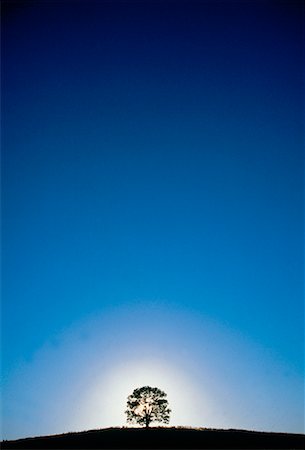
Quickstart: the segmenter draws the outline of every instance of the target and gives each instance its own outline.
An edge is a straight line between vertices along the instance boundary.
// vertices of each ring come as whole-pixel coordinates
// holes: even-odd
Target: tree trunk
[[[150,427],[149,426],[150,421],[150,417],[147,413],[145,419],[146,424],[146,428]]]

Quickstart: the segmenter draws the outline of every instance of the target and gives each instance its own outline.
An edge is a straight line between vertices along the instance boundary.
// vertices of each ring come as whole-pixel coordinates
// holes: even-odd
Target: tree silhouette
[[[167,394],[156,387],[145,386],[140,388],[135,389],[132,394],[128,396],[127,403],[127,409],[125,412],[127,415],[127,422],[132,423],[136,423],[149,428],[150,422],[160,422],[169,423],[170,413],[171,411],[168,407],[168,402],[166,398]]]

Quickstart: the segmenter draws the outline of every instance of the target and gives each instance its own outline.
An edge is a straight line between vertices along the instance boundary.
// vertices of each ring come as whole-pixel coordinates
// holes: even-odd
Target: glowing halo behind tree
[[[132,423],[136,423],[149,428],[150,422],[160,422],[169,423],[170,415],[171,411],[168,406],[167,394],[156,387],[145,386],[140,388],[135,389],[132,394],[128,396],[127,403],[127,409],[125,412],[127,415],[127,422]]]

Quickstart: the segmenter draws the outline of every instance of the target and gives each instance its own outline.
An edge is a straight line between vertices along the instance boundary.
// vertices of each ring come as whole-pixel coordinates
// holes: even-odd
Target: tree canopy
[[[167,394],[156,387],[145,386],[140,388],[135,389],[132,394],[128,396],[127,403],[127,409],[125,412],[127,415],[127,422],[134,423],[144,426],[149,427],[151,422],[160,422],[169,423],[170,415],[171,411],[168,406]]]

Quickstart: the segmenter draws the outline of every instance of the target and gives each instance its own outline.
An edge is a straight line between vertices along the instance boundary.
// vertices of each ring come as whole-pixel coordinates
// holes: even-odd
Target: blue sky
[[[304,200],[302,16],[300,2],[100,2],[70,1],[62,2],[4,2],[3,20],[2,129],[2,227],[3,247],[2,324],[3,436],[8,438],[121,424],[116,412],[105,414],[106,392],[97,406],[84,395],[95,383],[76,362],[84,359],[101,382],[100,392],[106,384],[103,376],[123,363],[127,368],[118,384],[123,385],[136,366],[144,370],[143,383],[154,365],[158,384],[167,363],[173,376],[188,371],[179,386],[194,385],[201,396],[196,417],[182,408],[178,393],[172,395],[181,409],[175,420],[178,424],[304,432],[303,400],[304,318],[303,212]],[[77,418],[71,419],[72,399],[82,397]],[[58,400],[63,412],[58,423],[50,404]],[[214,393],[204,407],[204,392]],[[59,388],[59,384],[71,376],[74,381]],[[92,411],[92,421],[84,412],[87,407]],[[125,397],[117,401],[124,412]],[[69,391],[63,403],[63,392]]]

